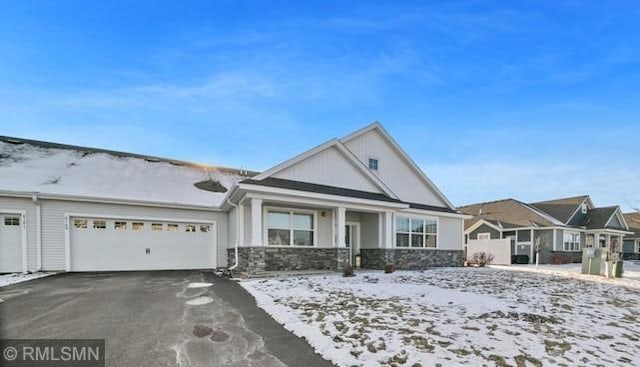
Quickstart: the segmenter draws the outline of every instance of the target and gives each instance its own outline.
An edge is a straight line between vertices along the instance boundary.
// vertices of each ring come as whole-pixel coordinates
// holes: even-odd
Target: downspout
[[[42,270],[42,231],[41,229],[42,225],[41,208],[41,204],[38,198],[37,194],[32,194],[32,200],[36,207],[36,263],[37,261],[36,268],[37,273]]]
[[[239,256],[238,252],[240,233],[240,215],[238,205],[231,202],[231,201],[228,197],[227,202],[235,209],[236,213],[236,219],[235,232],[236,230],[234,245],[234,252],[235,262],[232,266],[228,268],[229,272],[237,268],[239,264]]]

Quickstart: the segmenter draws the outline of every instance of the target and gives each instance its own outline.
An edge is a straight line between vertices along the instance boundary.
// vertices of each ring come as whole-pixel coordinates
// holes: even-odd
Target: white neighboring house
[[[245,272],[310,269],[340,269],[348,263],[366,268],[381,268],[388,262],[401,269],[416,269],[434,266],[463,266],[464,219],[470,216],[460,214],[378,122],[374,123],[341,139],[333,139],[260,174],[251,172],[133,154],[0,136],[0,272],[49,270],[86,271],[230,268]]]

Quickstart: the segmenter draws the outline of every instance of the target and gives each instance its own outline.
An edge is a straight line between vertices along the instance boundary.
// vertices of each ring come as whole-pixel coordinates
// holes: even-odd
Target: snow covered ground
[[[581,274],[581,264],[549,265],[540,265],[537,271],[535,265],[522,265],[502,266],[492,265],[491,268],[516,271],[522,271],[535,272],[559,276],[563,276],[590,281],[600,282],[640,289],[640,261],[625,261],[623,268],[624,269],[623,278],[606,278],[602,276],[590,275],[585,275]]]
[[[640,347],[640,289],[610,282],[593,281],[564,274],[554,274],[548,269],[539,273],[514,269],[478,268],[443,268],[425,271],[408,271],[385,274],[381,272],[358,272],[357,277],[345,278],[339,274],[246,281],[241,283],[256,299],[259,305],[295,334],[305,338],[323,356],[341,366],[416,366],[489,365],[508,366],[579,365],[640,366],[640,356],[637,352]]]
[[[52,272],[47,273],[43,272],[39,272],[37,273],[32,273],[28,274],[22,273],[15,273],[0,275],[0,287],[2,287],[27,281],[48,276],[56,274]]]

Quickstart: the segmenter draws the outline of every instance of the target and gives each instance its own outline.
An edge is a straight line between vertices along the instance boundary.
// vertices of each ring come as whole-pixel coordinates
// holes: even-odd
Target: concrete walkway
[[[0,334],[4,338],[93,338],[106,339],[107,366],[300,366],[311,367],[332,365],[314,352],[305,341],[288,332],[256,305],[252,297],[236,283],[207,272],[193,271],[164,271],[156,272],[83,273],[64,274],[0,288]]]

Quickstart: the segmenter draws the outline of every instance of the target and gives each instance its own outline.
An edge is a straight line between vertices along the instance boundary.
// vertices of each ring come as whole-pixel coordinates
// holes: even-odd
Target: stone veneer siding
[[[297,270],[342,270],[348,263],[348,248],[317,248],[311,247],[307,248],[295,247],[238,247],[239,266],[236,271],[254,273],[264,271]],[[231,267],[235,262],[234,248],[228,249],[228,266]]]
[[[464,266],[464,250],[418,249],[360,249],[361,259],[361,267],[371,269],[383,269],[386,264],[394,264],[396,269],[403,270],[416,270],[434,267],[453,267]]]
[[[582,251],[573,251],[569,252],[561,251],[551,251],[548,258],[541,256],[541,264],[554,264],[554,258],[558,260],[562,259],[561,263],[581,263],[583,254]]]

